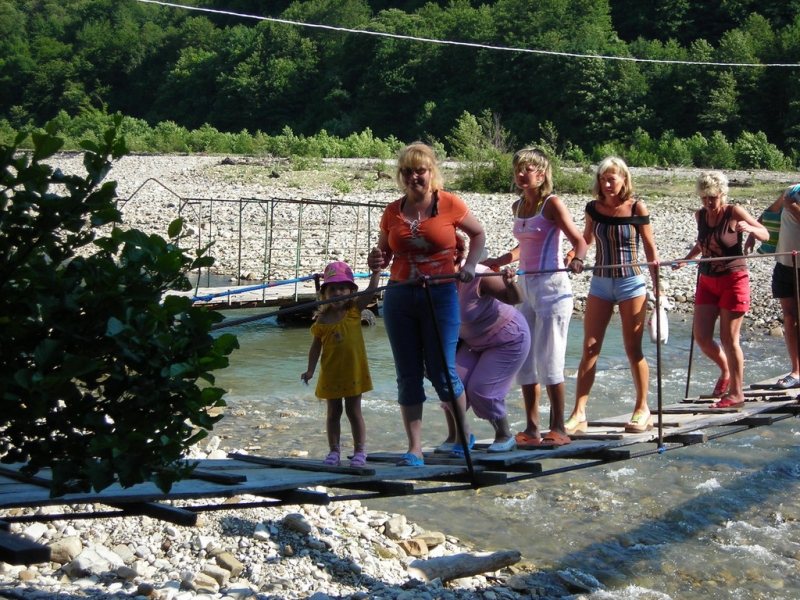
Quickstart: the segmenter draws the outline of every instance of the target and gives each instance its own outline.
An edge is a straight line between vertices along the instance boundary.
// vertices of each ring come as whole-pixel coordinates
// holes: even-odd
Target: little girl
[[[315,316],[316,320],[310,330],[314,338],[309,352],[308,369],[301,376],[302,381],[307,384],[314,374],[318,360],[322,357],[321,372],[315,391],[317,397],[328,401],[326,428],[330,452],[322,463],[337,467],[340,463],[340,421],[344,405],[353,435],[355,450],[350,467],[365,467],[367,456],[365,450],[366,431],[361,409],[361,394],[373,389],[361,327],[361,313],[372,300],[373,294],[364,294],[357,297],[321,304]],[[326,267],[323,275],[324,281],[320,289],[320,300],[326,300],[349,295],[358,291],[351,268],[345,262],[333,262]],[[380,278],[380,269],[373,270],[367,290],[375,290]]]

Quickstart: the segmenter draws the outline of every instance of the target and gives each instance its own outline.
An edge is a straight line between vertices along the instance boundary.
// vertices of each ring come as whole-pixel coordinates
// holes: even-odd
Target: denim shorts
[[[424,388],[424,377],[431,382],[441,401],[448,402],[457,398],[464,392],[464,387],[456,372],[455,359],[460,323],[459,303],[455,283],[443,283],[426,288],[417,284],[394,284],[390,284],[384,293],[383,310],[384,323],[394,358],[398,387],[398,402],[406,407],[423,403],[426,399]],[[436,319],[435,323],[429,307],[428,290],[429,290]],[[453,397],[451,397],[448,381],[448,374],[453,387]],[[441,334],[441,347],[437,336],[436,323]]]
[[[612,277],[593,276],[590,285],[589,294],[613,303],[618,303],[644,295],[646,292],[646,285],[644,275],[639,274],[627,277],[612,278]]]

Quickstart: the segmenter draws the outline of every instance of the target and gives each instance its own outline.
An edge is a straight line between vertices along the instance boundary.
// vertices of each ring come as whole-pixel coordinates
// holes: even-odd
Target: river
[[[770,427],[763,427],[672,452],[483,490],[371,500],[370,507],[404,514],[427,529],[445,532],[474,544],[480,551],[520,550],[524,560],[541,568],[573,568],[598,579],[607,589],[591,594],[590,599],[664,599],[753,598],[773,600],[800,598],[800,471],[797,420],[789,419]],[[312,387],[301,386],[300,375],[305,369],[311,337],[306,327],[284,327],[268,319],[224,329],[238,335],[241,349],[232,355],[230,368],[217,372],[217,384],[228,391],[229,414],[215,429],[228,449],[248,447],[252,453],[273,457],[307,453],[309,458],[323,458],[326,452],[324,403],[315,399]],[[363,400],[369,450],[405,452],[405,438],[396,401],[393,363],[381,318],[375,326],[363,329],[375,387]],[[590,419],[626,414],[633,408],[633,390],[615,316],[607,336],[597,378],[587,410]],[[690,341],[690,325],[676,316],[670,323],[670,340],[662,349],[664,402],[676,402],[684,396]],[[743,334],[746,382],[757,381],[786,371],[784,341],[757,332]],[[567,405],[571,409],[582,336],[582,321],[573,320],[567,357]],[[697,350],[694,358],[691,394],[710,393],[717,375],[710,362]],[[444,440],[445,426],[436,401],[428,400],[423,427],[424,445],[433,446]],[[517,387],[508,398],[509,416],[515,431],[524,426],[521,394]],[[646,340],[644,348],[651,367],[650,407],[656,407],[655,347]],[[494,435],[488,424],[472,418],[473,429],[479,439]],[[345,419],[342,425],[344,449],[350,450],[349,428]],[[234,319],[254,312],[240,311],[226,315]],[[547,423],[547,405],[544,401],[543,422]]]

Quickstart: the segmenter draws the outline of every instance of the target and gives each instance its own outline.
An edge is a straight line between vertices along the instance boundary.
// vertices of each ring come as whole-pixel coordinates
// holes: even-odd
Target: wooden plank
[[[307,461],[298,459],[275,459],[257,456],[234,453],[229,453],[229,457],[239,461],[257,463],[265,466],[287,468],[305,471],[346,474],[368,476],[372,476],[376,474],[376,470],[369,468],[365,468],[334,466],[325,465],[320,462]]]
[[[750,385],[750,389],[757,390],[780,391],[784,392],[788,390],[798,389],[800,386],[793,386],[789,388],[782,388],[778,387],[775,383],[755,383]]]
[[[664,443],[677,443],[685,445],[691,445],[701,443],[706,443],[708,440],[707,434],[703,433],[684,433],[680,434],[672,434],[664,438]]]
[[[479,486],[485,486],[504,485],[508,479],[506,473],[497,472],[475,471],[475,477],[476,481]],[[448,475],[436,475],[423,478],[426,481],[436,481],[454,483],[471,483],[472,481],[468,472],[456,473]]]
[[[570,438],[574,440],[596,440],[601,441],[622,440],[625,438],[625,434],[621,432],[613,433],[588,433],[576,434],[571,434]]]
[[[770,408],[769,412],[774,413],[780,413],[794,415],[800,415],[800,405],[784,405]]]
[[[720,408],[711,408],[710,405],[705,405],[693,404],[695,405],[679,406],[671,406],[662,408],[664,413],[675,414],[720,414],[741,413],[744,407]]]
[[[623,420],[607,419],[589,422],[588,426],[591,427],[604,428],[602,427],[624,428],[630,420],[627,419]],[[668,421],[664,421],[662,427],[679,427],[683,425],[681,422],[676,422],[673,420]],[[655,414],[653,414],[653,422],[654,428],[658,428],[658,420]]]
[[[331,500],[329,495],[325,493],[306,490],[293,489],[295,490],[287,490],[275,493],[270,493],[268,496],[277,498],[287,504],[301,504],[324,505],[329,505]]]
[[[239,474],[232,474],[218,473],[202,469],[194,469],[189,478],[195,479],[199,479],[215,483],[230,485],[246,482],[247,480],[247,476]]]
[[[768,402],[776,402],[786,400],[797,400],[798,396],[792,396],[786,394],[778,396],[777,395],[765,397],[761,401]]]
[[[51,549],[47,546],[32,541],[17,535],[11,534],[5,531],[0,530],[0,560],[11,565],[29,565],[33,564],[46,563],[50,561]]]
[[[773,423],[773,418],[768,415],[757,415],[746,417],[733,423],[724,425],[744,425],[751,428],[755,427],[766,426],[771,426]]]
[[[487,469],[498,469],[506,472],[519,473],[527,473],[534,474],[541,473],[543,470],[542,464],[538,462],[519,462],[495,466],[489,463],[482,464],[482,466],[486,466]]]
[[[400,496],[412,494],[414,490],[413,483],[405,481],[401,482],[379,481],[366,481],[357,483],[339,484],[334,487],[342,489],[370,491],[391,496]]]
[[[523,464],[530,460],[530,456],[526,453],[516,453],[516,455],[509,453],[502,453],[500,454],[485,454],[474,457],[474,463],[481,466],[495,470],[502,470],[513,464]]]
[[[600,452],[599,454],[603,459],[608,460],[614,461],[629,460],[631,457],[631,451],[627,449],[607,449]]]
[[[108,505],[121,510],[127,514],[145,515],[157,519],[171,523],[184,526],[195,526],[197,522],[197,515],[195,512],[176,507],[156,503],[130,502],[131,503],[113,504]]]
[[[49,489],[51,486],[52,482],[50,478],[46,478],[40,475],[28,476],[20,472],[20,470],[6,465],[0,465],[0,475],[1,475],[10,479]],[[21,463],[20,468],[23,466]]]

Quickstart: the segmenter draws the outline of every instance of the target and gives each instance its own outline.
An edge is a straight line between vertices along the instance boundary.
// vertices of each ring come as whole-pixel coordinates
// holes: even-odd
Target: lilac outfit
[[[456,370],[466,389],[467,404],[472,407],[477,417],[488,420],[497,420],[506,416],[505,398],[510,390],[514,377],[528,354],[530,346],[530,333],[524,317],[512,306],[506,304],[487,294],[480,295],[479,289],[481,278],[477,277],[468,283],[459,283],[459,302],[461,317],[461,325],[459,335],[463,342],[456,355]],[[480,274],[489,270],[479,264],[475,271]]]
[[[524,298],[519,310],[527,321],[532,337],[532,342],[528,356],[518,374],[517,379],[520,385],[538,384],[555,385],[564,382],[564,370],[568,331],[574,304],[570,281],[567,274],[562,272],[522,275],[521,286]],[[515,217],[513,235],[518,240],[520,253],[519,264],[522,271],[556,270],[563,268],[562,245],[562,232],[556,223],[545,218],[542,213],[552,195],[545,198],[538,214],[528,218]]]

